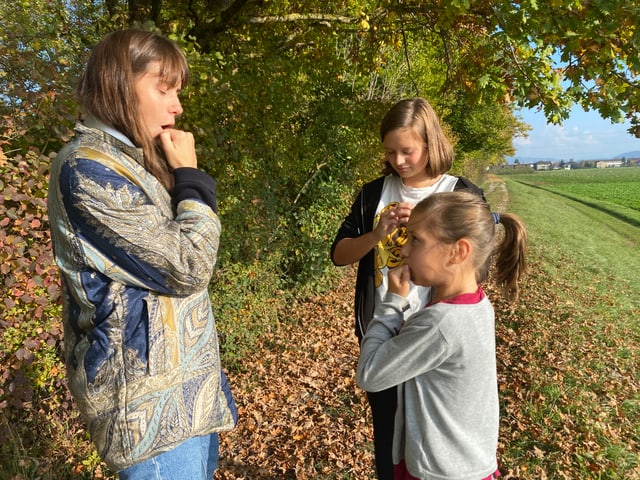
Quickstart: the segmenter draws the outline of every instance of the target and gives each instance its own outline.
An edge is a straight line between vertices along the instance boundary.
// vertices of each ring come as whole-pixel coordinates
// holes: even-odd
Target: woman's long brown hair
[[[170,191],[173,186],[173,176],[161,148],[145,129],[140,119],[134,85],[136,80],[146,72],[152,62],[160,62],[160,77],[162,82],[168,85],[183,87],[188,82],[189,70],[185,56],[177,45],[170,40],[155,33],[134,29],[127,29],[112,32],[106,35],[93,49],[77,88],[78,101],[84,109],[88,113],[122,133],[144,152],[145,168],[152,174]]]

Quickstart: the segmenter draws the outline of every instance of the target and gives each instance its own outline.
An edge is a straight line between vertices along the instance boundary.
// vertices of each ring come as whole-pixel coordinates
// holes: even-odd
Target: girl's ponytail
[[[504,235],[502,240],[498,246],[496,251],[497,255],[495,261],[495,279],[496,283],[501,289],[506,298],[511,301],[517,301],[519,294],[519,287],[518,283],[520,279],[526,272],[527,265],[526,264],[525,254],[527,237],[525,226],[518,217],[512,214],[504,213],[499,216],[499,220],[504,228]]]

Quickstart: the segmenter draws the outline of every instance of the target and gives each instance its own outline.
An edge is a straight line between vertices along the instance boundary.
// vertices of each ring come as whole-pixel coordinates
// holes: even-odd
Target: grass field
[[[539,187],[548,190],[568,195],[583,202],[593,202],[601,207],[615,205],[612,211],[617,211],[619,206],[624,211],[631,210],[630,218],[640,222],[640,168],[636,167],[623,168],[564,170],[540,172],[524,175],[511,175],[507,177],[511,179]]]
[[[640,267],[640,213],[636,201],[639,197],[640,168],[616,170],[564,171],[511,175],[492,179],[486,190],[491,204],[518,214],[528,226],[531,269],[520,303],[512,309],[498,305],[498,357],[502,382],[503,424],[501,428],[502,461],[512,478],[612,479],[640,479],[640,321],[640,299],[638,282]]]
[[[551,255],[555,258],[569,258],[574,262],[578,261],[587,278],[582,280],[598,286],[603,293],[615,289],[616,295],[622,295],[628,304],[638,308],[640,301],[638,282],[640,267],[640,168],[617,168],[543,172],[528,175],[506,176],[508,188],[512,193],[513,207],[529,217],[533,242],[544,244],[545,256]]]

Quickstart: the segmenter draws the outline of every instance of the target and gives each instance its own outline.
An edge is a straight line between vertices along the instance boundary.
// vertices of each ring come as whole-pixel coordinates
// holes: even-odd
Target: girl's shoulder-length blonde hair
[[[400,129],[411,129],[416,137],[423,141],[427,150],[428,160],[426,168],[428,175],[434,178],[450,170],[454,160],[454,150],[451,142],[444,132],[439,119],[429,102],[421,97],[403,99],[396,104],[384,115],[380,128],[380,138],[382,142],[389,132]],[[391,165],[385,161],[382,174],[396,174]]]

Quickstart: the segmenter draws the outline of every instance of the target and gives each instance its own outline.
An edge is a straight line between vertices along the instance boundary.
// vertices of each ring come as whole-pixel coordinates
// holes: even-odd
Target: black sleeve
[[[486,203],[486,200],[483,189],[482,189],[466,178],[462,177],[458,177],[458,180],[453,190],[466,190],[480,196]]]
[[[204,172],[195,168],[183,167],[174,170],[174,186],[172,196],[174,207],[178,205],[182,200],[193,199],[201,201],[211,207],[213,211],[217,213],[216,182],[211,176]]]
[[[335,248],[338,242],[344,238],[354,238],[362,235],[370,231],[373,227],[373,221],[377,204],[380,198],[384,183],[386,177],[382,176],[364,185],[354,201],[349,214],[343,221],[331,246],[330,254],[332,261]]]
[[[359,193],[353,203],[349,214],[343,221],[331,246],[330,253],[331,259],[334,264],[338,266],[335,262],[333,258],[334,251],[338,242],[345,238],[355,238],[367,232],[362,232],[360,226],[362,223],[361,217],[362,205],[362,193]]]

